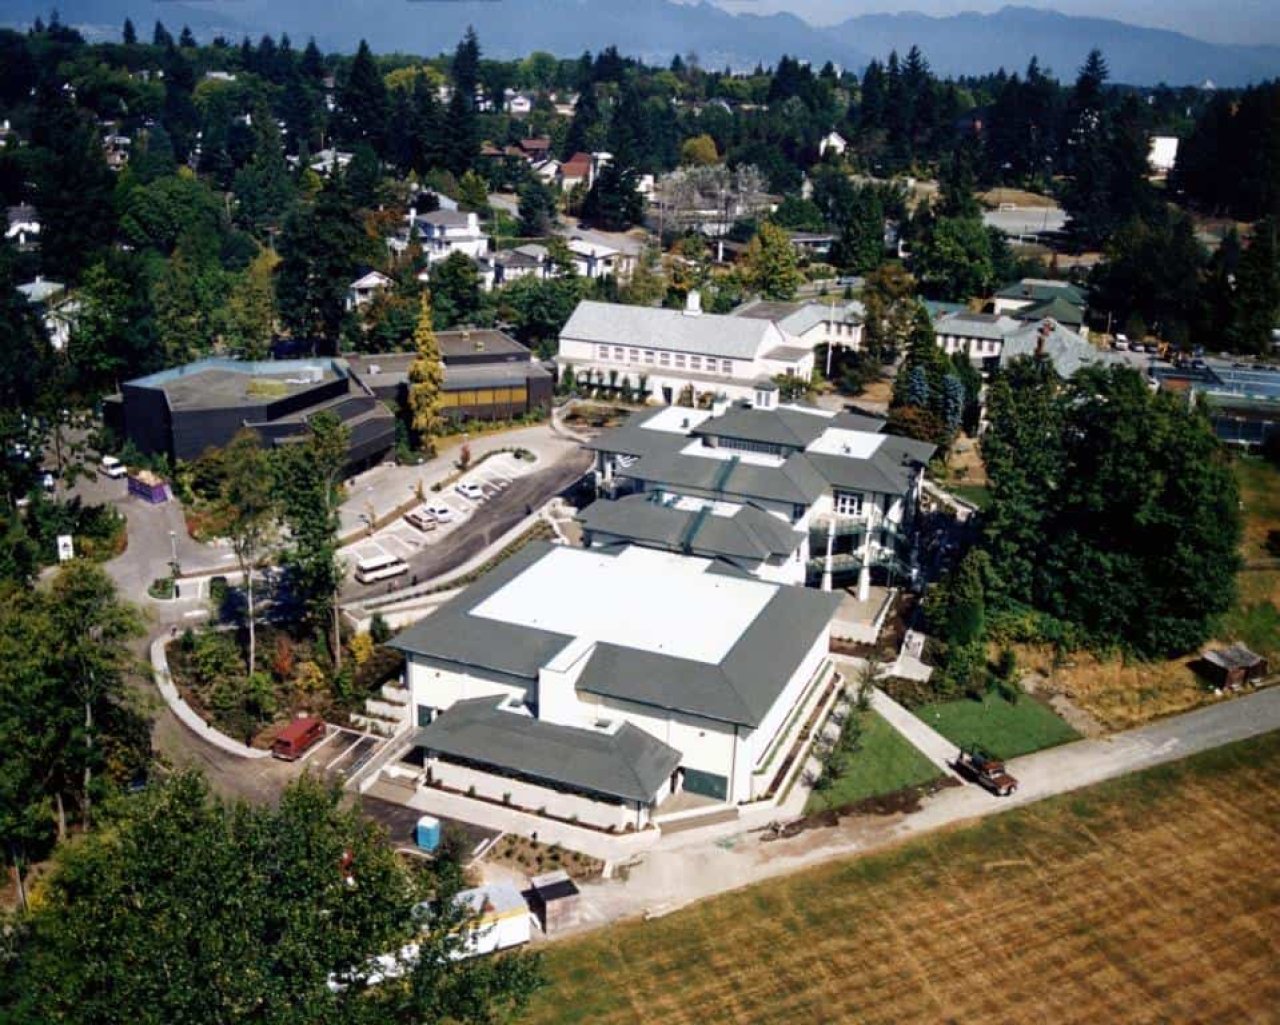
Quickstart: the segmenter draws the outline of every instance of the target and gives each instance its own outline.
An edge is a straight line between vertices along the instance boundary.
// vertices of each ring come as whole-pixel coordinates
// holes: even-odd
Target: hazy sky
[[[711,0],[718,5],[734,12],[760,12],[789,11],[817,24],[833,23],[856,14],[904,11],[915,11],[932,15],[944,15],[967,11],[991,12],[1009,4],[1056,9],[1064,13],[1106,17],[1136,24],[1172,29],[1199,38],[1217,42],[1280,44],[1280,0],[1050,0],[899,0],[895,3],[890,0]]]

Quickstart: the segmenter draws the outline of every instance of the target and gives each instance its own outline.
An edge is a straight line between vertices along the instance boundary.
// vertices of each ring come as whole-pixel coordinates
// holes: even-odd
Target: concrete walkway
[[[958,753],[957,746],[938,733],[913,713],[877,687],[872,690],[871,707],[927,758],[945,772],[954,774],[951,765]]]
[[[202,739],[229,754],[248,759],[260,759],[269,757],[269,752],[253,748],[236,741],[217,730],[201,718],[182,698],[172,681],[165,652],[167,636],[160,636],[153,640],[150,647],[150,656],[155,682],[166,703],[177,718]]]
[[[851,817],[832,828],[812,830],[792,839],[762,843],[757,835],[744,830],[697,841],[687,834],[678,848],[649,850],[629,869],[627,883],[608,881],[583,887],[583,931],[658,910],[663,914],[697,901],[832,860],[873,851],[937,829],[999,813],[1280,728],[1280,686],[1223,702],[1102,739],[1081,740],[1010,761],[1010,771],[1021,783],[1014,797],[1000,799],[973,785],[945,789],[924,800],[919,811],[908,815]]]

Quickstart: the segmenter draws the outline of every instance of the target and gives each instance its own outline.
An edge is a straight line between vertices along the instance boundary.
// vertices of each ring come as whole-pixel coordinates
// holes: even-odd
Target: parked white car
[[[450,507],[444,503],[440,503],[435,505],[431,505],[426,508],[426,511],[435,518],[438,523],[448,523],[457,518],[456,512]]]
[[[457,493],[470,500],[478,502],[483,500],[484,496],[484,492],[482,487],[472,482],[464,482],[457,485],[455,489]]]
[[[127,469],[123,463],[117,458],[113,456],[107,455],[102,458],[100,465],[101,472],[107,477],[113,479],[119,479],[127,475]]]

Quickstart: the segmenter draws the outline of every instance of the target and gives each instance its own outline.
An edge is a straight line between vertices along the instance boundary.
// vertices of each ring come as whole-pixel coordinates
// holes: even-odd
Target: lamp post
[[[171,544],[171,568],[173,576],[177,576],[180,569],[176,544],[176,531],[170,529],[169,536]]]

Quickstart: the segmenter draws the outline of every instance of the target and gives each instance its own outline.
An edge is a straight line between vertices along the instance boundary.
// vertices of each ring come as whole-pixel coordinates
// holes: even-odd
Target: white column
[[[829,525],[825,560],[821,586],[822,591],[831,592],[833,583],[833,559],[835,531],[835,517],[834,510],[829,519]]]

